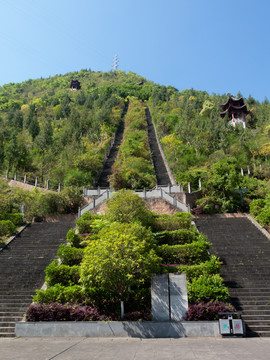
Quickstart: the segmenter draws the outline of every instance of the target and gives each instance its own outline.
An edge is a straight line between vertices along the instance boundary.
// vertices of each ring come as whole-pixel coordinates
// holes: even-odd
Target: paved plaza
[[[7,360],[87,360],[98,359],[105,360],[109,359],[126,360],[156,360],[171,359],[188,360],[192,359],[207,360],[222,360],[226,359],[235,360],[268,360],[270,357],[270,338],[203,338],[157,339],[117,338],[12,338],[0,338],[0,360]]]

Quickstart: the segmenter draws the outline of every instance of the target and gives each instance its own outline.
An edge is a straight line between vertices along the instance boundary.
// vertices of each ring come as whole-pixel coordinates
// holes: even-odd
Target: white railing
[[[146,199],[155,198],[162,198],[164,199],[171,204],[175,206],[185,212],[190,212],[190,206],[183,203],[179,201],[175,198],[173,197],[164,190],[164,187],[159,187],[159,188],[151,190],[138,190],[134,191],[137,195],[146,200]],[[111,189],[102,189],[104,190],[100,196],[96,199],[92,199],[94,200],[92,202],[81,209],[79,207],[78,214],[78,218],[79,218],[86,212],[92,210],[96,207],[101,204],[105,201],[110,198],[115,191]],[[96,193],[92,195],[99,195]],[[95,191],[98,191],[97,188]],[[166,188],[165,186],[166,190],[169,190]],[[90,190],[94,191],[94,189]],[[89,196],[91,195],[86,195]]]

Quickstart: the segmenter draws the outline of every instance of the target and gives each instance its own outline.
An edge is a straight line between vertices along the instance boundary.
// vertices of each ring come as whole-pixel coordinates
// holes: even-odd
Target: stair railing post
[[[27,179],[26,173],[24,176],[24,183],[26,183]]]
[[[98,190],[97,191],[98,195],[100,195],[100,190],[101,192],[100,187],[101,186],[98,186]]]
[[[189,181],[188,186],[188,193],[191,193],[191,186]]]
[[[199,179],[199,190],[203,189],[202,188],[201,179]]]
[[[93,208],[97,207],[96,206],[96,200],[97,199],[93,198]]]
[[[37,187],[38,183],[38,178],[36,176],[35,181],[35,187]]]
[[[46,189],[49,190],[49,179],[47,179]]]
[[[59,182],[58,187],[58,192],[61,192],[61,184]]]
[[[248,165],[247,170],[249,176],[250,174],[250,167]]]
[[[14,176],[14,180],[17,181],[17,173],[15,172]]]
[[[169,182],[168,187],[168,191],[170,195],[171,193],[171,184]]]
[[[244,176],[244,172],[242,167],[241,170],[241,175]]]
[[[183,183],[181,181],[180,186],[180,192],[183,192]]]
[[[82,208],[78,207],[78,220],[81,216],[81,209]]]

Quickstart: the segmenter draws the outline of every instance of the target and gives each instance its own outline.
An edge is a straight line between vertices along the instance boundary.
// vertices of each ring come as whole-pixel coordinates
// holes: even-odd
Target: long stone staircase
[[[237,310],[243,312],[242,317],[247,326],[247,336],[270,336],[270,239],[263,234],[247,217],[235,217],[209,216],[194,219],[194,220],[199,231],[205,233],[212,244],[211,252],[219,257],[223,263],[221,266],[221,274],[224,279],[226,285],[228,286],[231,299]]]
[[[151,151],[152,159],[154,167],[158,185],[166,185],[171,184],[170,178],[169,176],[165,165],[158,145],[158,141],[156,137],[152,120],[151,114],[148,107],[146,107],[145,112],[147,121],[148,129],[148,136],[150,149]]]
[[[115,140],[107,159],[106,160],[104,164],[101,172],[99,176],[97,181],[97,185],[101,188],[105,188],[109,187],[109,177],[112,173],[112,167],[116,159],[119,147],[121,144],[123,136],[124,128],[124,118],[127,112],[128,108],[128,104],[126,103],[121,116],[121,120],[119,125],[115,134]]]
[[[73,222],[66,221],[66,222],[39,223],[35,223],[28,227],[4,249],[0,253],[0,337],[11,337],[15,336],[15,323],[23,318],[25,311],[32,301],[32,296],[35,295],[35,290],[40,288],[43,284],[45,275],[44,270],[56,256],[59,245],[65,242],[67,231],[74,226]]]

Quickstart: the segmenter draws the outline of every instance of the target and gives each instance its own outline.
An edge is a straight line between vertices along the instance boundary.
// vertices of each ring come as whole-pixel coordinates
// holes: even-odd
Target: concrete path
[[[123,360],[157,360],[174,359],[189,360],[193,359],[206,360],[225,360],[223,359],[237,360],[241,359],[248,360],[265,360],[269,359],[270,347],[270,338],[245,338],[215,339],[203,338],[189,339],[185,338],[179,339],[142,339],[80,338],[0,338],[0,360],[80,360],[99,359],[106,360],[110,359]]]

